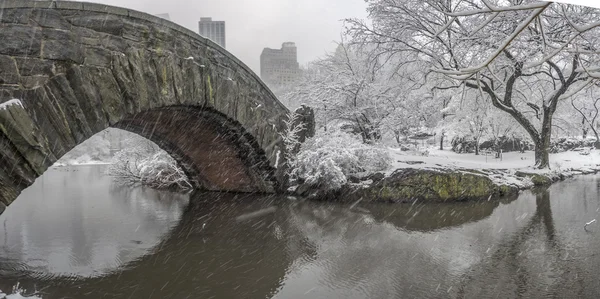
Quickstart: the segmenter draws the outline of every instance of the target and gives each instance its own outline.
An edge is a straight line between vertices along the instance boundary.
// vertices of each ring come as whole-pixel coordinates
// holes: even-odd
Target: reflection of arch
[[[61,1],[45,2],[25,0],[1,2],[0,22],[0,83],[0,203],[9,204],[55,161],[75,146],[101,130],[113,126],[124,128],[156,141],[179,161],[198,186],[209,190],[255,192],[271,192],[278,187],[280,176],[275,171],[283,146],[279,133],[283,130],[282,118],[288,111],[249,68],[232,55],[214,43],[174,23],[139,12],[97,4]]]
[[[152,297],[169,298],[269,298],[280,286],[283,278],[293,261],[293,257],[288,254],[287,239],[278,237],[274,230],[275,225],[281,226],[285,236],[288,229],[286,225],[287,218],[285,213],[268,214],[242,222],[237,222],[236,217],[245,210],[251,212],[265,208],[267,202],[254,195],[238,195],[226,193],[194,193],[180,223],[172,232],[170,238],[157,246],[155,253],[144,257],[124,267],[122,271],[103,277],[74,281],[68,278],[53,279],[46,291],[56,297],[86,298],[91,293],[101,292],[106,298],[122,298],[125,293],[132,298],[148,298]],[[41,288],[40,283],[25,277],[0,277],[0,289],[5,290],[18,282],[29,291],[36,285]],[[195,294],[190,294],[191,289],[195,290]]]

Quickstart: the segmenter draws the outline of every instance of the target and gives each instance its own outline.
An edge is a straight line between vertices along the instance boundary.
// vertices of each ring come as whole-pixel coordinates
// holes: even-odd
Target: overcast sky
[[[251,67],[255,72],[259,73],[259,58],[263,47],[279,48],[283,42],[290,41],[295,42],[298,48],[298,58],[300,63],[304,64],[324,55],[328,51],[332,51],[336,48],[334,41],[339,40],[342,26],[341,19],[349,17],[367,18],[365,0],[86,0],[90,2],[95,2],[130,8],[152,14],[168,13],[173,21],[198,33],[198,22],[201,17],[211,17],[215,20],[226,20],[227,49]],[[561,0],[557,1],[600,7],[599,0]]]

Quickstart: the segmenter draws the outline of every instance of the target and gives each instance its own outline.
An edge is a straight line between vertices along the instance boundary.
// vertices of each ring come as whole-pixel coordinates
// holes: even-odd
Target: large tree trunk
[[[394,136],[396,141],[399,146],[401,146],[400,135],[398,132],[394,132]]]
[[[594,145],[596,149],[600,149],[600,138],[598,133],[597,130],[594,129],[593,132],[595,136],[596,140],[594,143]]]
[[[551,138],[552,120],[553,113],[547,107],[544,112],[544,116],[542,124],[541,133],[539,139],[535,140],[535,166],[540,169],[549,168],[550,165],[548,149],[549,150]]]
[[[536,143],[535,146],[535,163],[536,167],[540,169],[547,168],[549,167],[549,157],[548,148],[544,146],[544,145],[540,143]]]

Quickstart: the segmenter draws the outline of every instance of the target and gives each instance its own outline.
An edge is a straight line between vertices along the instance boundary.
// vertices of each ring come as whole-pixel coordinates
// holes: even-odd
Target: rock
[[[425,162],[421,161],[402,161],[398,160],[397,162],[404,163],[410,165],[425,164]]]
[[[84,49],[82,45],[66,40],[46,40],[43,45],[43,52],[41,56],[44,59],[60,60],[80,64],[84,63]]]
[[[0,84],[19,84],[19,76],[17,70],[17,66],[15,61],[12,57],[0,55]]]
[[[118,36],[122,35],[125,25],[123,19],[120,17],[115,15],[107,14],[89,15],[82,12],[81,11],[81,15],[72,16],[67,19],[72,25],[80,27],[84,27],[95,30],[94,31],[106,33],[111,35]]]
[[[384,179],[385,177],[386,176],[382,173],[374,173],[370,175],[364,178],[366,179],[363,180],[371,180],[376,183]]]
[[[353,175],[349,175],[348,178],[347,176],[348,182],[356,184],[361,182],[361,178],[357,177]]]
[[[377,201],[394,202],[410,202],[416,200],[420,200],[428,202],[439,202],[473,200],[487,200],[492,196],[497,197],[516,193],[519,190],[513,186],[504,185],[500,186],[495,185],[488,177],[470,173],[431,170],[409,169],[402,169],[395,172],[390,176],[364,189],[356,191],[357,195]]]
[[[43,75],[50,76],[54,74],[55,72],[54,62],[50,60],[44,60],[35,58],[27,57],[15,57],[19,73],[22,76],[30,76]]]
[[[6,210],[6,205],[4,203],[0,202],[0,215],[4,213],[3,212]]]
[[[14,55],[36,56],[40,55],[42,40],[43,42],[41,30],[35,27],[13,24],[7,24],[9,25],[0,26],[0,50],[0,54],[13,56]],[[27,41],[27,45],[23,45],[23,41]]]
[[[19,24],[27,24],[29,20],[32,10],[30,9],[13,9],[11,10],[5,9],[1,15],[0,13],[0,23]]]
[[[545,186],[549,185],[553,183],[553,179],[547,176],[539,174],[533,173],[526,173],[521,171],[517,171],[516,173],[515,171],[515,176],[520,177],[527,177],[531,179],[533,184],[536,186]],[[558,178],[557,176],[557,180],[561,177],[559,176]]]

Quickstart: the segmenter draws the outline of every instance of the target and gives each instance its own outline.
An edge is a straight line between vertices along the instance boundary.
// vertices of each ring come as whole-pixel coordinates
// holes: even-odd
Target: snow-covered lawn
[[[570,169],[576,169],[589,168],[593,169],[600,168],[600,151],[596,150],[588,151],[589,154],[583,155],[579,152],[572,151],[554,154],[550,154],[550,159],[551,169],[539,170],[533,168],[534,160],[534,152],[530,151],[523,153],[514,152],[504,153],[502,159],[495,159],[493,153],[488,155],[460,154],[448,150],[428,149],[428,156],[421,156],[416,152],[403,152],[395,148],[389,148],[394,161],[391,169],[406,168],[432,168],[436,167],[453,168],[482,169],[515,169],[531,172],[541,173],[559,171]],[[425,162],[422,164],[410,164],[405,162],[420,162]]]
[[[469,169],[485,171],[494,182],[501,184],[510,184],[529,188],[532,184],[529,179],[517,177],[514,173],[519,172],[543,174],[550,176],[561,174],[567,176],[584,173],[600,171],[600,150],[571,151],[554,154],[550,154],[550,160],[551,168],[542,170],[534,168],[534,151],[529,151],[524,153],[514,152],[504,153],[502,159],[495,159],[493,153],[477,155],[469,154],[458,154],[449,150],[428,149],[427,151],[411,152],[404,152],[394,148],[389,148],[393,161],[391,166],[387,172],[388,175],[398,169],[409,168],[432,169],[447,169],[454,170]]]

